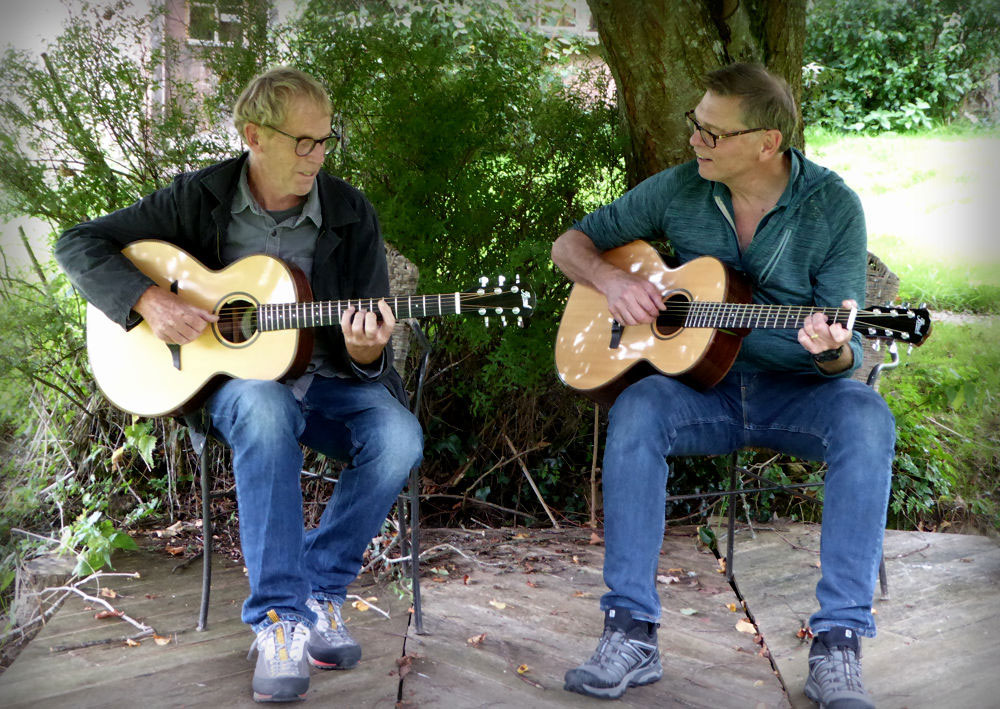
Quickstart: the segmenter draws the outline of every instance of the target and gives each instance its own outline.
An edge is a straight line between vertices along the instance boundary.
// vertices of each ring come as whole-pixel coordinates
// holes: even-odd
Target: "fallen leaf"
[[[664,575],[660,575],[655,578],[659,583],[670,585],[668,584],[678,583],[680,579],[678,577],[671,575],[668,576]]]
[[[684,573],[684,572],[683,568],[672,568],[668,569],[668,574],[679,574]]]
[[[157,634],[153,634],[153,639],[156,644],[161,646],[169,644],[171,642],[171,638],[168,636],[161,636]]]
[[[118,596],[117,592],[110,588],[102,588],[99,592],[99,596],[106,598],[117,598]]]
[[[603,540],[596,532],[592,532],[589,542],[590,545],[599,545],[603,544]]]
[[[523,533],[518,533],[512,538],[516,540],[523,539],[529,539],[528,535],[522,532]]]
[[[141,645],[141,643],[131,638],[126,638],[126,645],[130,647],[136,647]]]
[[[374,603],[378,601],[378,597],[376,596],[370,596],[364,599],[368,603]]]
[[[580,562],[578,556],[574,554],[572,557],[572,563],[577,564],[581,563]]]
[[[469,585],[470,583],[470,576],[469,574],[465,574],[463,578],[463,584],[465,585]]]
[[[734,603],[729,603],[725,606],[732,612],[736,612],[737,610],[737,605]]]
[[[538,584],[530,580],[526,580],[526,585],[532,588],[537,588]]]
[[[726,571],[726,562],[725,558],[720,558],[716,561],[718,561],[718,568],[716,569],[717,573],[724,574]]]
[[[522,675],[530,671],[531,668],[527,665],[526,664],[522,664],[517,667],[517,673]]]
[[[413,659],[412,656],[406,655],[395,659],[398,669],[398,674],[401,679],[405,677],[410,672]]]
[[[112,470],[116,470],[120,467],[121,461],[124,455],[125,451],[124,446],[118,448],[113,452],[110,460],[111,464]]]
[[[159,595],[157,594],[145,594],[145,598],[148,599],[154,599],[159,597]]]
[[[125,614],[123,611],[113,610],[102,610],[95,614],[95,619],[100,619],[115,618],[120,617]]]
[[[182,554],[185,550],[185,546],[169,546],[169,545],[165,547],[165,551],[169,554],[176,556]]]
[[[756,629],[753,624],[744,618],[742,618],[736,623],[735,628],[740,632],[748,633],[752,634],[756,634]]]
[[[699,613],[696,609],[690,608],[684,608],[679,611],[682,615],[689,616]]]
[[[361,600],[356,600],[351,603],[353,607],[360,612],[364,612],[369,610],[368,604]]]
[[[474,636],[468,638],[466,642],[470,645],[477,648],[481,646],[485,639],[487,634],[486,632],[481,633],[481,634]]]
[[[494,599],[489,601],[489,605],[490,605],[499,610],[503,610],[507,607],[506,603]]]
[[[580,598],[586,598],[591,596],[588,592],[580,591],[576,591],[573,593],[573,597]]]

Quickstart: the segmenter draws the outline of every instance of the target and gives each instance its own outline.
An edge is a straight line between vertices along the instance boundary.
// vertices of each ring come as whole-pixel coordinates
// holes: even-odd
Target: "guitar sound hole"
[[[242,344],[253,338],[257,332],[257,308],[256,304],[244,299],[235,299],[224,304],[219,311],[219,320],[216,326],[222,338],[231,344]]]
[[[657,335],[664,338],[671,337],[683,328],[687,310],[687,304],[691,301],[686,293],[674,293],[665,299],[666,309],[657,317],[655,329]]]

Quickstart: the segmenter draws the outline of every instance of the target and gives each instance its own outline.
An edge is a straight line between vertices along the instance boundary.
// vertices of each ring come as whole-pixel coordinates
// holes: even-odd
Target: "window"
[[[229,46],[240,43],[242,36],[240,24],[240,0],[191,0],[189,7],[188,35],[190,44],[224,45]]]

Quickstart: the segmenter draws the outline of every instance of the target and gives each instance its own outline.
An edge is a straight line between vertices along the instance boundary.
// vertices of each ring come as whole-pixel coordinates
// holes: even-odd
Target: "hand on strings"
[[[806,318],[798,332],[798,341],[804,348],[812,354],[818,354],[825,351],[837,349],[851,340],[852,332],[839,322],[828,324],[828,318],[823,312],[814,312]],[[848,310],[858,307],[855,300],[844,300],[841,307]]]
[[[379,358],[389,340],[396,322],[393,312],[384,299],[380,299],[377,304],[381,319],[374,312],[356,308],[352,306],[343,312],[340,323],[348,353],[355,362],[360,365],[370,364]]]
[[[169,344],[184,345],[196,339],[209,324],[218,321],[218,316],[201,308],[186,302],[178,295],[157,285],[152,285],[143,293],[133,307],[134,311],[141,315],[151,328],[155,336]]]

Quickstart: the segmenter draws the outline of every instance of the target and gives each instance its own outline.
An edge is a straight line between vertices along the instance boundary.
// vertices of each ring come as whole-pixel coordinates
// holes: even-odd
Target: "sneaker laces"
[[[317,621],[315,629],[330,645],[337,646],[355,643],[346,626],[342,618],[341,611],[342,602],[329,600],[324,600],[309,598],[306,605],[317,614]]]
[[[248,654],[248,660],[255,649],[263,655],[271,674],[277,676],[285,674],[296,674],[303,657],[310,635],[310,630],[304,623],[291,620],[278,620],[258,632]]]
[[[646,659],[643,647],[636,641],[629,638],[622,630],[606,627],[603,632],[597,648],[588,662],[612,673],[617,677],[623,677],[634,666]]]
[[[827,692],[838,692],[843,691],[861,693],[865,692],[862,681],[860,660],[854,650],[848,647],[831,647],[826,654],[817,656],[812,662],[813,668],[813,675],[817,683]]]

